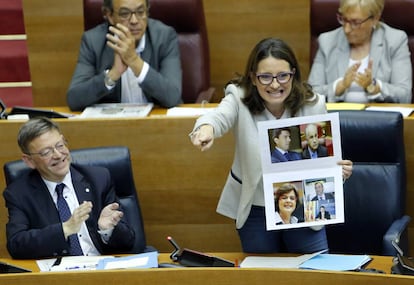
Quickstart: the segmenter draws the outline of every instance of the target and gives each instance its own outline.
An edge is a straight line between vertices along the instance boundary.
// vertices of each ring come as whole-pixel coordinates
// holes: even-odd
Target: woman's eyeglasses
[[[276,79],[276,81],[280,84],[284,84],[288,83],[294,74],[294,70],[293,72],[283,72],[276,75],[274,75],[270,73],[262,73],[256,74],[256,76],[259,82],[263,85],[268,85],[272,84],[273,80]]]
[[[361,25],[373,17],[372,15],[363,20],[349,20],[345,18],[339,13],[337,13],[337,19],[340,25],[341,24],[343,27],[345,24],[349,24],[351,28],[352,29],[356,29],[360,28]]]

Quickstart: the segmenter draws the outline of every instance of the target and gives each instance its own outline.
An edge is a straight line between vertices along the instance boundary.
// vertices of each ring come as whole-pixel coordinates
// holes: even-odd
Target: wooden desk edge
[[[208,254],[215,256],[240,264],[243,259],[248,256],[290,256],[292,255],[269,254],[250,254],[234,252],[217,252]],[[367,267],[382,270],[388,274],[391,272],[391,267],[393,263],[393,257],[387,256],[370,256],[373,258]],[[1,262],[31,270],[33,274],[36,273],[40,272],[40,271],[35,260],[12,259],[10,258],[0,258]],[[171,263],[170,253],[160,253],[158,257],[158,263]],[[270,269],[271,270],[287,270],[287,269],[277,268],[259,268],[262,270]],[[225,267],[214,267],[214,269],[225,269]],[[304,269],[288,269],[289,270],[297,270],[301,271]],[[249,269],[247,268],[241,268],[244,269]],[[227,270],[229,269],[227,266]]]

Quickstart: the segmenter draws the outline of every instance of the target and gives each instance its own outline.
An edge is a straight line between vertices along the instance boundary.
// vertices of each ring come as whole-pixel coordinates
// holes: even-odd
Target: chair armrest
[[[394,221],[385,234],[383,238],[383,255],[396,256],[397,252],[392,244],[392,240],[393,241],[397,242],[405,254],[408,252],[408,242],[402,240],[400,243],[400,238],[403,239],[407,236],[402,234],[406,231],[409,222],[410,222],[411,218],[409,216],[405,215],[399,219]]]
[[[197,98],[195,103],[197,103],[210,102],[213,97],[215,90],[215,88],[214,87],[210,87],[210,88],[204,91],[200,92]]]

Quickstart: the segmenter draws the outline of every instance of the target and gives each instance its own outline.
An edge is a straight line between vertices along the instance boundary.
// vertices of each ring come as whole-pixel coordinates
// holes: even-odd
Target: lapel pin
[[[86,187],[85,192],[89,193],[91,191],[89,190],[91,189],[87,188]]]

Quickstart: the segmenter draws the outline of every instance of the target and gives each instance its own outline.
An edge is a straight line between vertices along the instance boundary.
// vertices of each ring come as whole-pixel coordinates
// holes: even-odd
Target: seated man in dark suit
[[[272,138],[275,144],[275,148],[271,154],[271,162],[273,163],[291,161],[296,160],[300,160],[301,156],[299,153],[289,150],[291,139],[291,132],[289,128],[281,128],[273,130]]]
[[[307,143],[307,147],[303,150],[302,155],[303,159],[313,159],[321,157],[325,157],[328,156],[328,152],[326,147],[319,144],[318,130],[316,125],[314,124],[308,124],[305,129],[305,135]]]
[[[174,29],[154,19],[149,18],[149,5],[148,0],[104,0],[102,9],[107,22],[99,25],[83,34],[77,65],[67,93],[67,102],[71,110],[78,111],[96,103],[140,103],[153,102],[164,107],[172,107],[181,103],[182,77],[180,54],[178,43],[178,37]]]
[[[71,156],[64,137],[58,125],[46,118],[39,117],[30,120],[21,127],[18,134],[18,143],[22,153],[22,159],[32,169],[28,174],[8,185],[3,194],[8,212],[9,219],[6,226],[7,244],[8,251],[13,258],[24,259],[35,259],[68,255],[94,255],[120,253],[130,250],[134,243],[135,233],[123,219],[123,213],[117,200],[109,171],[102,167],[71,165]]]
[[[320,210],[316,217],[316,220],[327,220],[331,219],[330,213],[327,211],[326,210],[324,206],[320,206]]]
[[[314,187],[316,195],[311,199],[311,201],[326,200],[333,200],[335,199],[333,194],[331,193],[324,193],[324,186],[322,182],[320,181],[316,182],[315,181]]]

